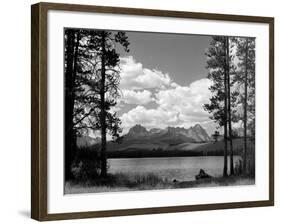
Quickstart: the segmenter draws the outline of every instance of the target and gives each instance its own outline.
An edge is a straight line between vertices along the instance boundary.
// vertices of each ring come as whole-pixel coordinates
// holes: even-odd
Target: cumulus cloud
[[[181,116],[188,117],[206,117],[207,113],[203,110],[202,105],[208,102],[211,95],[210,91],[208,89],[211,83],[208,79],[201,79],[192,83],[188,86],[182,86],[178,85],[174,88],[167,89],[159,91],[156,95],[156,101],[160,107],[166,110],[170,110],[177,111]]]
[[[146,90],[139,91],[129,90],[123,90],[122,93],[121,100],[119,101],[129,104],[143,105],[148,103],[152,101],[152,94],[150,91]]]
[[[172,81],[168,74],[165,74],[155,69],[152,70],[147,68],[144,68],[142,64],[135,61],[133,57],[131,56],[127,57],[121,58],[121,79],[120,85],[121,89],[132,90],[151,89],[156,88],[160,88],[162,89],[169,86],[172,82]]]
[[[202,124],[208,130],[214,130],[215,125],[213,121],[210,121],[208,113],[203,109],[203,105],[209,102],[209,100],[211,93],[208,89],[212,82],[206,78],[194,81],[188,85],[183,86],[173,81],[169,75],[157,70],[145,69],[142,64],[135,61],[133,57],[129,56],[121,59],[121,80],[120,87],[122,91],[120,102],[134,106],[132,109],[121,114],[122,125],[125,133],[133,126],[137,124],[141,124],[147,128],[165,128],[168,126],[189,127],[197,123]],[[149,102],[153,102],[153,108],[146,106]]]
[[[158,107],[159,108],[153,109],[148,109],[143,106],[136,106],[136,107],[121,116],[122,123],[124,127],[125,130],[129,130],[128,129],[136,124],[140,124],[144,126],[149,129],[152,128],[158,127],[159,128],[164,128],[168,126],[172,126],[177,125],[178,121],[178,116],[177,112],[173,111],[166,111]]]
[[[139,105],[134,108],[121,116],[121,119],[124,127],[124,131],[128,130],[131,127],[136,124],[141,124],[148,128],[164,128],[168,126],[174,126],[185,127],[187,128],[197,123],[204,124],[208,128],[209,125],[213,130],[214,125],[209,119],[209,114],[203,110],[203,104],[208,102],[210,95],[209,91],[207,91],[210,84],[207,80],[203,79],[197,81],[189,86],[177,86],[176,88],[172,88],[158,91],[155,95],[155,103],[157,104],[156,108],[149,109],[141,105]]]

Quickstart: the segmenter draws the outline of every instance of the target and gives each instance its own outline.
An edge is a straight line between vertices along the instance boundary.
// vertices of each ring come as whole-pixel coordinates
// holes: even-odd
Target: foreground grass
[[[131,174],[118,173],[114,174],[109,174],[107,178],[96,178],[95,180],[87,181],[70,181],[66,182],[65,187],[65,194],[90,193],[107,192],[128,191],[145,190],[168,189],[184,188],[205,187],[225,186],[246,185],[251,185],[255,184],[255,180],[252,178],[236,176],[228,177],[217,177],[213,178],[190,181],[173,182],[172,180],[165,179],[161,178],[154,174]]]
[[[202,179],[193,181],[184,181],[176,183],[174,185],[175,188],[183,188],[202,187],[206,187],[225,186],[230,186],[247,185],[251,185],[255,184],[255,182],[254,178],[245,177],[239,176],[230,176],[228,177],[218,177],[206,179]]]
[[[108,177],[104,178],[99,177],[90,181],[81,182],[67,182],[65,186],[65,194],[82,193],[107,192],[117,191],[140,190],[163,189],[170,188],[171,183],[167,180],[161,178],[154,174],[150,173],[144,175],[142,174],[131,174],[117,173],[115,174],[108,174]]]

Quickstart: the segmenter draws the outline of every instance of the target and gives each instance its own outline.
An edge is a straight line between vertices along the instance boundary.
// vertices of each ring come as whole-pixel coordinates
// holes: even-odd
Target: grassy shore
[[[228,177],[218,177],[206,179],[197,180],[193,181],[184,181],[176,183],[174,185],[175,188],[183,188],[202,187],[207,187],[226,186],[230,186],[247,185],[251,185],[255,184],[255,182],[254,178],[237,176],[232,176]]]
[[[107,178],[96,178],[90,181],[70,181],[66,182],[65,187],[65,194],[90,193],[106,192],[129,191],[147,190],[166,189],[188,188],[201,187],[231,186],[244,185],[250,185],[255,184],[255,180],[253,178],[237,176],[227,177],[215,177],[207,179],[196,180],[192,181],[185,181],[175,182],[171,180],[161,178],[156,175],[151,173],[143,175],[139,174],[128,174],[118,173],[116,174],[109,174]]]

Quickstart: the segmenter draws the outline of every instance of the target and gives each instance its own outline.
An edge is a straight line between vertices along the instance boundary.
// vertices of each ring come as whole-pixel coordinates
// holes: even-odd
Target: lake
[[[203,169],[209,174],[216,177],[222,175],[223,171],[223,156],[204,156],[200,157],[169,157],[147,158],[128,158],[108,159],[109,165],[109,173],[118,173],[141,174],[152,173],[156,174],[164,179],[172,180],[185,181],[195,180],[195,175],[198,174],[200,169]],[[234,163],[242,158],[239,156],[234,156]]]

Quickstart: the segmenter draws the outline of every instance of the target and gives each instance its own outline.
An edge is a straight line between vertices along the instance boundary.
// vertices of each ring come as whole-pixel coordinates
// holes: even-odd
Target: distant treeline
[[[224,151],[222,148],[221,150],[207,151],[209,152],[203,151],[191,150],[187,151],[179,150],[171,150],[167,151],[161,150],[151,150],[153,151],[144,150],[124,151],[120,151],[108,152],[108,158],[134,158],[155,157],[184,157],[205,156],[222,156],[224,155]],[[234,153],[234,155],[238,155],[242,153],[238,151]],[[239,150],[242,151],[242,150],[243,149]]]

